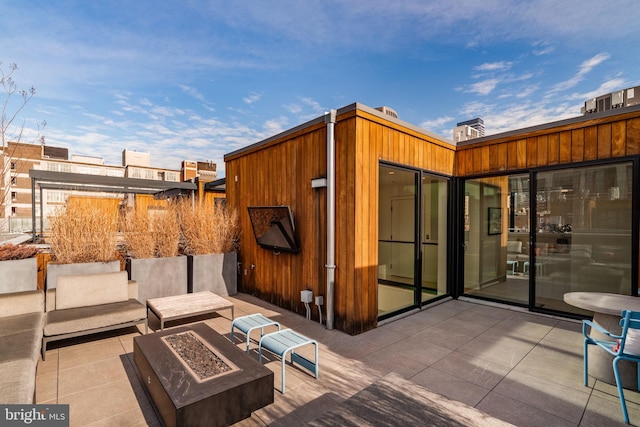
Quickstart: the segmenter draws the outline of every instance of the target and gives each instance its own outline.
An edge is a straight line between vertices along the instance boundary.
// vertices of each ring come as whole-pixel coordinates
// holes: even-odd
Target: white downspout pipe
[[[325,267],[327,271],[326,296],[326,326],[328,330],[333,329],[334,321],[334,305],[335,267],[335,240],[336,230],[335,217],[336,195],[335,184],[336,180],[335,163],[335,140],[334,133],[337,113],[336,110],[331,110],[325,116],[325,122],[327,126],[327,238],[326,261]]]

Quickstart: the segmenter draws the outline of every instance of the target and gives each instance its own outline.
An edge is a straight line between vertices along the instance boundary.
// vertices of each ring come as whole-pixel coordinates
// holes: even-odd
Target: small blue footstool
[[[279,322],[270,319],[259,313],[240,317],[234,319],[231,328],[231,341],[234,342],[234,329],[237,328],[245,334],[246,338],[246,352],[249,352],[250,344],[250,335],[253,330],[259,328],[261,329],[261,337],[264,336],[264,328],[268,326],[276,326],[278,330],[280,330],[280,326]]]
[[[291,364],[297,363],[303,367],[314,373],[316,380],[319,374],[318,365],[318,345],[316,341],[306,337],[290,329],[285,329],[263,335],[259,343],[259,361],[262,362],[262,349],[264,348],[277,355],[281,358],[282,364],[282,388],[281,393],[285,394],[285,370],[286,354],[290,352]],[[306,345],[311,345],[312,343],[315,348],[315,361],[311,361],[300,355],[295,353],[295,349]]]

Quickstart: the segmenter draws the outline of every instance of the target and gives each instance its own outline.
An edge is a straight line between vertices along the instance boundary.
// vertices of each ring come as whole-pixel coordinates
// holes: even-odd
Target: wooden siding
[[[239,211],[242,237],[239,259],[241,263],[240,289],[277,305],[301,314],[305,313],[304,305],[300,303],[300,290],[311,289],[315,295],[325,295],[326,281],[326,189],[311,189],[311,179],[326,176],[326,124],[318,123],[295,133],[226,158],[227,204]],[[336,272],[334,300],[334,327],[354,335],[373,328],[377,325],[378,225],[378,171],[380,160],[449,175],[453,173],[455,147],[451,145],[361,110],[353,110],[339,116],[335,128],[336,152]],[[273,253],[256,245],[246,207],[260,205],[289,205],[294,215],[301,250],[299,254]],[[314,305],[313,319],[319,318]]]
[[[366,111],[353,109],[338,116],[335,128],[336,152],[336,274],[334,301],[334,328],[356,335],[377,325],[378,220],[379,163],[386,162],[449,176],[466,176],[520,171],[533,168],[640,154],[640,112],[634,112],[502,136],[456,147],[438,139]],[[242,235],[239,256],[241,265],[239,289],[304,316],[305,308],[300,301],[300,290],[311,289],[315,295],[326,295],[326,189],[312,189],[311,179],[326,176],[326,124],[318,121],[307,126],[232,154],[226,157],[227,206],[238,210]],[[246,207],[262,205],[289,205],[293,211],[301,251],[297,254],[275,253],[261,248],[256,244]],[[313,305],[312,318],[318,320],[317,308]]]
[[[241,290],[298,313],[304,313],[305,309],[300,300],[300,290],[311,289],[315,295],[324,294],[324,258],[318,257],[325,252],[325,232],[326,190],[311,188],[311,179],[326,176],[326,130],[324,124],[319,124],[281,140],[231,159],[227,159],[226,168],[227,206],[238,211],[241,230],[241,244],[239,255],[241,266],[239,286]],[[261,248],[256,243],[248,214],[247,206],[289,205],[293,213],[298,241],[301,247],[300,253],[294,254],[282,252],[278,254]]]
[[[635,112],[585,121],[553,128],[518,134],[508,137],[500,137],[458,147],[455,170],[457,176],[467,176],[520,170],[565,164],[635,155],[640,153],[640,113]]]
[[[450,176],[453,174],[455,147],[447,143],[410,130],[362,111],[356,111],[355,136],[344,135],[347,140],[354,141],[353,149],[348,151],[346,159],[338,158],[338,164],[354,165],[354,170],[347,178],[347,200],[352,203],[346,213],[353,216],[344,219],[345,227],[353,226],[353,237],[341,243],[346,254],[353,254],[353,266],[350,258],[343,261],[347,263],[337,263],[339,271],[345,269],[347,273],[354,274],[353,278],[340,276],[340,285],[346,287],[346,294],[335,297],[348,303],[352,315],[340,328],[354,334],[360,333],[373,328],[377,324],[378,308],[377,294],[378,276],[379,166],[382,161]],[[351,189],[351,179],[354,183]]]

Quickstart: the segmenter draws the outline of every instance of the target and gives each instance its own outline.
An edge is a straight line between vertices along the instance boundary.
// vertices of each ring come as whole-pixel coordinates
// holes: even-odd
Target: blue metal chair
[[[629,329],[635,329],[640,330],[640,312],[627,310],[623,310],[620,325],[622,330],[620,335],[613,334],[590,320],[583,320],[584,350],[584,385],[588,386],[588,345],[596,345],[603,349],[614,356],[612,364],[620,401],[625,422],[629,424],[629,419],[618,366],[619,360],[626,360],[640,364],[640,355],[625,352],[625,347]],[[611,339],[598,339],[594,338],[587,333],[587,325]],[[638,383],[640,386],[640,365],[638,371]]]

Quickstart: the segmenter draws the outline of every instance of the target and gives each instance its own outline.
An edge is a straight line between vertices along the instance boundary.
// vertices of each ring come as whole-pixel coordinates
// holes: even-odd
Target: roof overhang
[[[179,182],[152,180],[96,175],[59,172],[36,170],[33,169],[29,171],[29,175],[35,185],[36,184],[42,189],[49,189],[115,193],[154,194],[166,192],[170,190],[179,190],[180,192],[197,191],[197,185],[192,182]]]
[[[217,180],[205,183],[204,185],[204,189],[205,191],[222,193],[226,192],[226,178],[222,178]]]

